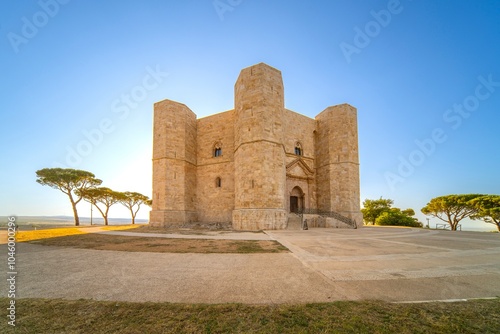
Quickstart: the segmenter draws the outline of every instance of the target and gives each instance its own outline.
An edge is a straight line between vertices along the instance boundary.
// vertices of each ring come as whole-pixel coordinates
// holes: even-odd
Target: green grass
[[[257,306],[237,304],[220,304],[216,305],[194,304],[103,302],[87,300],[72,301],[40,299],[21,299],[16,301],[17,323],[15,330],[7,325],[6,317],[0,324],[0,333],[189,333],[399,333],[500,333],[500,299],[451,303],[395,304],[376,301],[352,302],[342,302],[296,305],[271,305]],[[1,297],[0,304],[6,307],[8,300]]]

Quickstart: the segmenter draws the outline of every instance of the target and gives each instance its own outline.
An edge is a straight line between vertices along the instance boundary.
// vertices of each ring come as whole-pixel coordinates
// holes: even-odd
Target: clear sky
[[[47,167],[63,166],[91,171],[111,189],[151,194],[152,103],[168,98],[184,103],[201,117],[233,108],[233,86],[241,69],[262,61],[282,71],[285,88],[285,106],[291,110],[313,117],[330,105],[349,103],[358,109],[361,174],[361,199],[393,198],[397,207],[416,209],[422,222],[426,221],[420,210],[432,197],[455,193],[500,194],[500,132],[500,1],[441,0],[362,1],[358,0],[302,1],[243,0],[147,0],[141,1],[23,0],[0,3],[1,137],[0,215],[73,215],[68,199],[60,192],[36,183],[35,170]],[[110,217],[128,217],[127,211],[117,206],[110,209]],[[89,216],[89,206],[79,205],[80,216]],[[141,218],[147,218],[149,208],[139,213]]]

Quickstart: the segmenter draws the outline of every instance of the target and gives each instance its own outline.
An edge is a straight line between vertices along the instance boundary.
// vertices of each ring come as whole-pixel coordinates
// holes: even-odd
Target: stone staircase
[[[301,217],[298,215],[294,213],[289,213],[288,216],[287,225],[287,229],[290,230],[300,230],[301,228]]]
[[[357,229],[357,225],[356,221],[350,218],[344,216],[336,212],[330,211],[324,211],[316,209],[304,209],[299,212],[298,216],[303,215],[301,216],[316,217],[320,218],[315,220],[320,220],[321,222],[317,221],[316,224],[310,225],[316,227],[331,227],[342,228],[346,227],[350,228]]]

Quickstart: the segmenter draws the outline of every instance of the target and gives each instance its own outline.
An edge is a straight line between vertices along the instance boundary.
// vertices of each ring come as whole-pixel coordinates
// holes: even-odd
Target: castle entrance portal
[[[296,196],[290,196],[290,212],[298,212],[298,197]]]
[[[292,190],[290,194],[289,204],[290,212],[298,212],[298,211],[303,209],[304,207],[304,194],[301,188],[297,186],[292,189]]]

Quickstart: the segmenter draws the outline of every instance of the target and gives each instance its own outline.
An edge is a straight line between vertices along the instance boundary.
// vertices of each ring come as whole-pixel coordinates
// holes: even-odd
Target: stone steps
[[[301,218],[298,216],[294,214],[289,214],[288,216],[287,229],[292,230],[300,230],[301,228]]]

